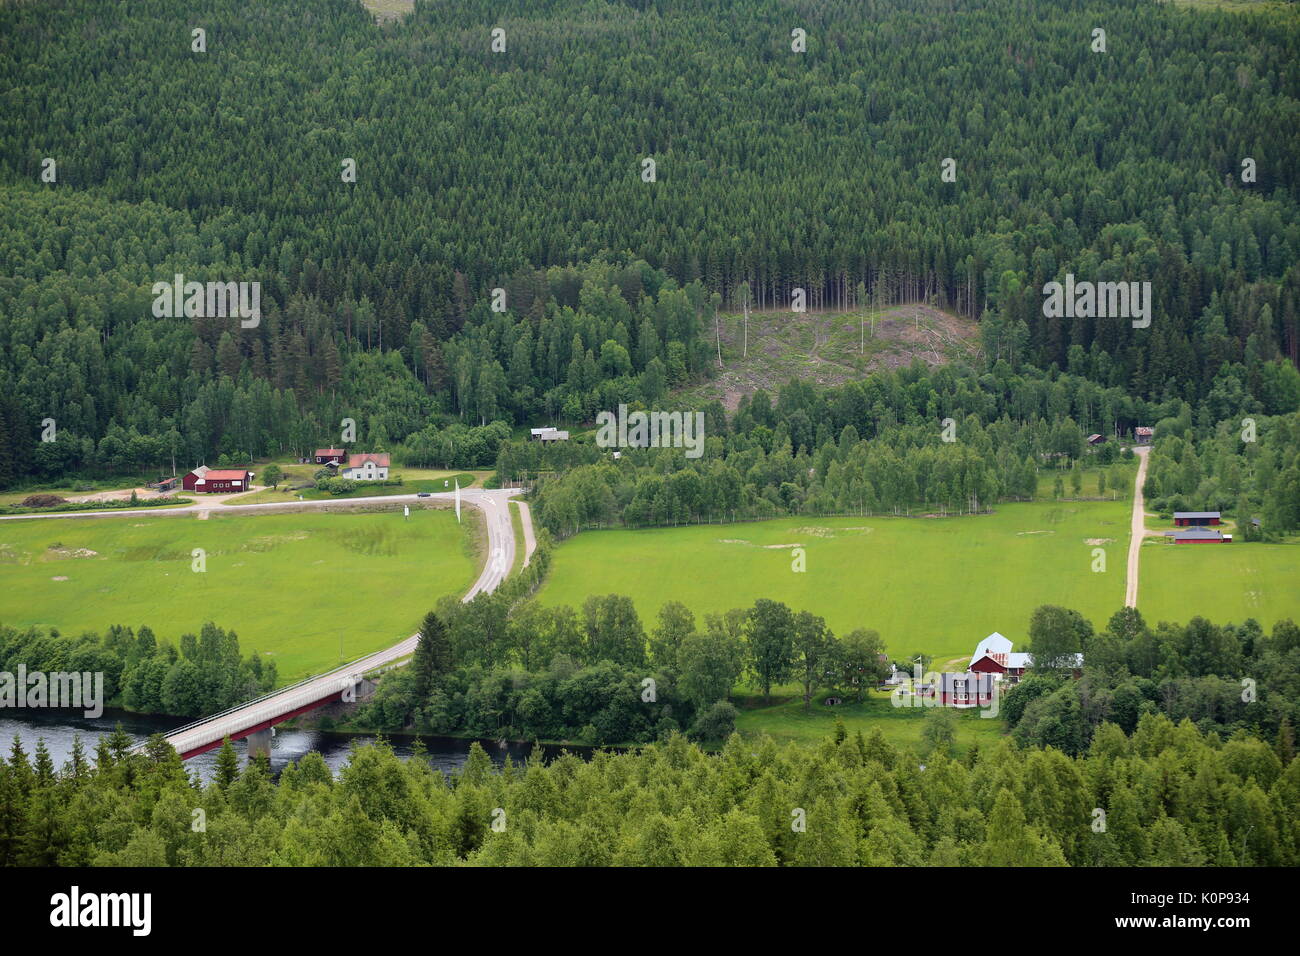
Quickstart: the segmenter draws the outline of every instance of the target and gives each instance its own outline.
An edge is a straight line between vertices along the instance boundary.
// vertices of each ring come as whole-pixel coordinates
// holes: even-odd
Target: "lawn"
[[[1126,501],[1007,503],[990,515],[943,518],[864,517],[827,519],[789,518],[761,522],[659,529],[584,532],[556,548],[551,574],[540,595],[544,603],[580,605],[591,592],[631,595],[648,629],[663,602],[679,600],[699,615],[751,604],[765,596],[822,615],[838,636],[860,626],[878,630],[892,653],[909,656],[924,650],[940,660],[969,654],[977,641],[996,629],[1018,644],[1024,641],[1030,612],[1041,603],[1055,603],[1078,609],[1099,625],[1123,605],[1130,505]],[[792,571],[792,547],[805,548],[806,572]],[[1106,572],[1092,572],[1094,547],[1105,549]]]
[[[224,504],[237,505],[292,501],[300,496],[304,500],[345,500],[349,498],[377,497],[414,494],[420,492],[441,492],[454,490],[454,479],[458,480],[462,489],[470,487],[480,479],[472,473],[412,468],[408,469],[392,469],[390,477],[403,479],[403,485],[363,486],[348,494],[336,495],[310,487],[294,489],[291,485],[311,481],[317,466],[295,466],[295,470],[306,468],[306,476],[295,473],[290,482],[282,482],[276,490],[268,488],[228,499]]]
[[[1151,539],[1142,546],[1138,606],[1146,621],[1153,624],[1161,620],[1182,622],[1192,615],[1201,615],[1216,623],[1239,622],[1252,617],[1268,630],[1280,618],[1300,619],[1300,544],[1247,542],[1174,545],[1162,539]],[[1149,519],[1149,527],[1157,524]]]
[[[1082,487],[1079,497],[1083,499],[1105,499],[1131,502],[1136,474],[1137,462],[1120,460],[1107,465],[1092,464],[1082,472]],[[1040,500],[1053,500],[1055,478],[1059,474],[1063,482],[1066,499],[1074,499],[1070,470],[1059,470],[1047,463],[1039,471],[1035,496]],[[1099,494],[1098,481],[1101,471],[1105,471],[1107,486],[1104,494]]]
[[[275,659],[283,684],[339,664],[341,636],[344,660],[389,646],[414,632],[422,615],[443,595],[465,592],[477,574],[477,515],[459,527],[450,509],[414,508],[408,521],[399,510],[367,513],[220,515],[202,521],[192,516],[14,521],[0,523],[0,623],[53,626],[68,634],[116,625],[150,626],[161,639],[175,640],[182,632],[196,632],[207,619],[238,632],[243,651],[256,650]],[[206,571],[197,574],[191,567],[193,548],[206,551]]]
[[[847,702],[831,708],[817,701],[806,712],[799,697],[768,707],[748,706],[758,701],[746,701],[737,722],[737,730],[747,734],[770,734],[777,742],[819,743],[834,733],[836,717],[842,718],[849,735],[861,731],[865,738],[878,728],[886,741],[895,747],[923,749],[922,733],[925,715],[935,708],[919,707],[894,707],[887,693],[872,691],[863,703]],[[973,742],[984,748],[996,742],[1006,729],[1001,718],[981,718],[977,710],[955,711],[955,750],[963,755]]]

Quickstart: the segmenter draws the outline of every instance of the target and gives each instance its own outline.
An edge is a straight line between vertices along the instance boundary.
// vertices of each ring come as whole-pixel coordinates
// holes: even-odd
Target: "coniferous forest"
[[[378,25],[355,0],[209,0],[183,12],[163,0],[124,3],[10,3],[0,10],[0,77],[10,92],[0,122],[3,235],[0,289],[0,483],[72,470],[108,473],[306,450],[347,414],[373,444],[455,442],[458,427],[544,418],[578,422],[617,399],[651,403],[710,370],[709,324],[716,308],[785,309],[799,287],[814,310],[924,300],[979,320],[989,359],[1076,371],[1145,400],[1204,399],[1227,368],[1271,414],[1291,410],[1278,362],[1298,357],[1300,221],[1296,217],[1299,42],[1293,18],[1185,11],[1151,3],[911,0],[799,5],[771,1],[419,3],[408,18]],[[154,319],[150,286],[174,276],[262,281],[264,319],[252,330],[209,318]],[[1045,318],[1039,289],[1067,273],[1153,283],[1153,322],[1143,330],[1115,318]],[[36,445],[44,418],[60,422],[60,440]],[[795,20],[808,35],[805,54],[789,53]],[[1106,27],[1107,53],[1089,48],[1097,24]],[[505,313],[489,309],[494,288],[506,290]],[[205,29],[205,52],[193,52],[192,28]],[[490,48],[494,28],[505,30],[502,53]],[[655,182],[642,179],[644,159],[655,160]]]
[[[1300,865],[1300,603],[1300,3],[1287,0],[163,0],[0,0],[0,588],[0,720],[15,739],[0,755],[0,867],[587,866],[1282,867]],[[111,718],[154,723],[76,726],[71,749],[51,754],[39,715],[11,714],[12,672],[99,674]],[[599,436],[613,408],[700,422],[699,445]],[[310,605],[285,629],[261,607],[290,592],[352,601],[323,637]],[[273,730],[351,737],[334,766],[315,742],[272,769]],[[999,934],[1022,919],[1078,917],[1000,886]],[[360,576],[417,631],[391,634],[346,587]],[[258,293],[252,318],[212,309],[214,285]],[[235,522],[273,511],[285,526],[261,537]],[[430,763],[425,741],[462,747],[452,768]],[[231,594],[230,568],[278,593]],[[966,890],[927,901],[975,918]],[[881,897],[872,918],[916,907]],[[175,741],[225,718],[233,730]],[[525,762],[490,754],[533,745]]]

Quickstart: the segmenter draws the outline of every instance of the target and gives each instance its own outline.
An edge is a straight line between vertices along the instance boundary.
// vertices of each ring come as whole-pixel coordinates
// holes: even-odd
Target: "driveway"
[[[1125,606],[1137,608],[1140,554],[1144,538],[1156,534],[1145,529],[1145,506],[1143,488],[1146,477],[1150,446],[1139,446],[1134,448],[1134,453],[1139,457],[1139,465],[1136,476],[1131,523],[1131,534],[1127,565]]]

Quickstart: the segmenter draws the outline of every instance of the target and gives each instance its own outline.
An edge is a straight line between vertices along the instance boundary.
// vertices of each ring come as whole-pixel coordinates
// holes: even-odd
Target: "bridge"
[[[418,632],[391,647],[360,658],[339,667],[181,727],[164,736],[184,760],[220,747],[226,738],[248,740],[250,754],[269,751],[273,726],[309,711],[339,700],[351,700],[366,676],[406,663],[417,648]],[[488,553],[483,570],[462,600],[467,603],[480,593],[492,592],[505,580],[514,564],[516,547],[510,514],[510,498],[519,492],[515,489],[495,491],[468,489],[460,492],[462,505],[477,509],[483,514],[488,533]],[[368,502],[391,504],[418,500],[416,495],[401,495],[337,501],[278,503],[255,505],[225,505],[220,511],[289,510],[348,505]],[[451,499],[455,493],[437,493],[429,496],[434,499]],[[526,557],[531,557],[532,544],[529,540]]]

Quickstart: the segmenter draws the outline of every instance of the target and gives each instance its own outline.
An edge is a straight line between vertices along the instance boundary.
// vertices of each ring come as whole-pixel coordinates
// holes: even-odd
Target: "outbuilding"
[[[1217,511],[1201,511],[1197,512],[1175,512],[1173,516],[1175,525],[1181,527],[1187,527],[1217,525],[1221,524],[1221,513]]]
[[[251,487],[252,473],[244,469],[210,469],[205,466],[201,466],[185,476],[182,482],[184,488],[199,493],[226,493],[247,491]]]
[[[1165,532],[1165,536],[1174,538],[1175,544],[1188,543],[1231,543],[1231,535],[1225,535],[1216,530],[1202,527],[1193,527],[1185,530]]]

